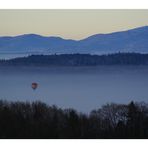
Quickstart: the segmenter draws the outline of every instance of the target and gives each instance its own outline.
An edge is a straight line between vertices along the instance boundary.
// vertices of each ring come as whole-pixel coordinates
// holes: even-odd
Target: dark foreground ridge
[[[115,103],[104,105],[100,109],[92,111],[89,115],[83,113],[79,113],[72,109],[61,109],[55,106],[50,106],[44,103],[40,102],[34,102],[30,103],[24,102],[12,102],[0,101],[0,139],[8,138],[19,139],[25,138],[30,139],[36,138],[35,139],[39,138],[56,139],[86,139],[109,138],[113,139],[118,138],[148,138],[148,104],[144,103],[136,103],[132,102],[127,105],[121,104],[113,104]]]
[[[33,55],[26,57],[17,58],[8,60],[0,60],[0,66],[88,66],[107,65],[148,65],[148,54],[132,53],[114,53],[116,54],[99,55],[81,54],[72,54],[48,55]]]

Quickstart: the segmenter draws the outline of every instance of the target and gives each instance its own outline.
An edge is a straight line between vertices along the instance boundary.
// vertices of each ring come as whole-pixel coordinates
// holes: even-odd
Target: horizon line
[[[11,38],[16,37],[23,36],[27,35],[25,36],[29,35],[33,35],[47,38],[53,38],[51,37],[56,38],[60,38],[66,40],[80,41],[88,38],[95,35],[104,35],[116,33],[120,32],[124,32],[137,29],[148,27],[148,25],[143,25],[145,26],[140,26],[129,29],[122,30],[118,31],[115,31],[107,33],[100,33],[92,34],[88,36],[84,37],[81,39],[76,39],[66,38],[59,36],[55,36],[51,35],[47,36],[48,35],[43,35],[35,33],[27,33],[15,35],[9,35],[5,36],[4,34],[4,36],[0,36],[0,38],[5,37],[11,37],[9,38],[13,37]]]

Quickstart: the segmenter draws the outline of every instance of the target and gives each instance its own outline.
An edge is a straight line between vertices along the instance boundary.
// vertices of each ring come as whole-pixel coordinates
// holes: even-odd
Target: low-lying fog
[[[79,111],[88,112],[93,109],[95,109],[106,103],[114,102],[117,103],[129,103],[131,100],[136,101],[143,101],[147,102],[148,98],[148,66],[99,66],[97,67],[36,67],[0,67],[0,98],[13,101],[17,100],[24,101],[29,101],[40,100],[51,105],[56,105],[63,108],[73,108]],[[39,85],[37,89],[33,90],[31,87],[31,82],[37,82]]]

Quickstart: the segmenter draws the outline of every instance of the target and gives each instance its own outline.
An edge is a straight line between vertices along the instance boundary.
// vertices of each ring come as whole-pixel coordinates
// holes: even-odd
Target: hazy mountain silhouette
[[[100,54],[104,53],[125,52],[138,52],[142,53],[144,52],[148,53],[148,26],[143,26],[145,27],[141,27],[125,31],[117,32],[106,34],[99,34],[93,35],[89,37],[78,41],[69,39],[65,39],[58,37],[46,37],[34,34],[27,34],[11,37],[7,36],[3,37],[0,37],[0,53],[26,53],[30,52],[41,53],[52,53],[50,54],[59,53],[81,53]]]

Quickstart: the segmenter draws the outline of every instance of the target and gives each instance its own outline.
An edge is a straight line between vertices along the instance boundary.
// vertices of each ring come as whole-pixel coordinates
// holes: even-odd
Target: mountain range
[[[0,53],[31,53],[42,53],[47,54],[45,53],[52,54],[58,53],[61,54],[81,53],[98,54],[112,53],[121,52],[131,52],[148,53],[148,26],[142,26],[144,27],[139,27],[137,28],[124,31],[110,33],[108,34],[97,34],[93,35],[81,40],[64,39],[60,37],[55,37],[51,36],[47,37],[35,34],[27,34],[16,36],[1,36],[0,39]]]

